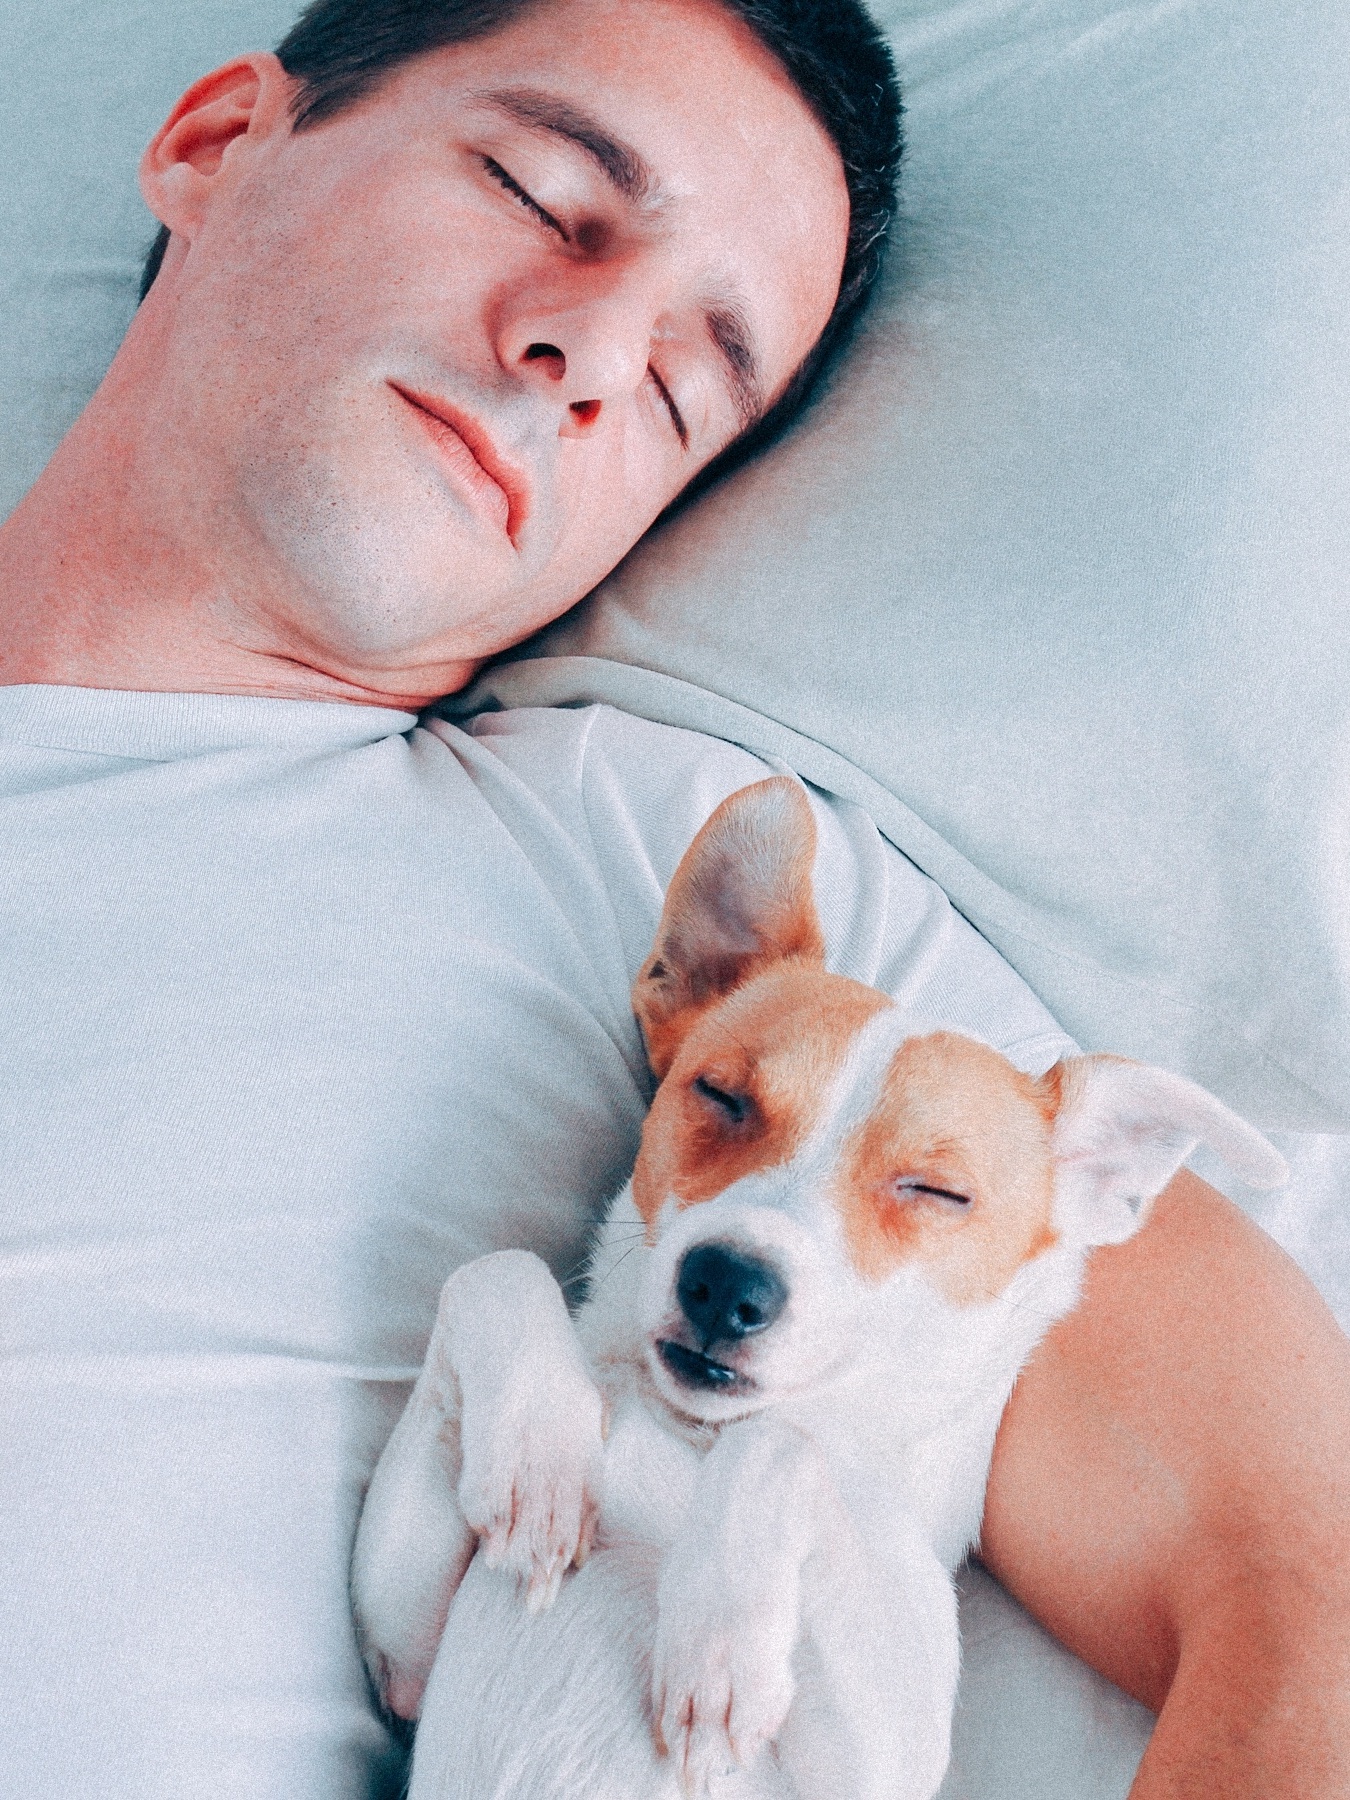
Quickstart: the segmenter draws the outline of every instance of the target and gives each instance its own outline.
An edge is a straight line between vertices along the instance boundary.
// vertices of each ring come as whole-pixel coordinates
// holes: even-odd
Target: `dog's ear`
[[[1201,1141],[1217,1152],[1240,1178],[1253,1187],[1274,1188],[1289,1179],[1285,1161],[1263,1135],[1195,1083],[1163,1069],[1105,1054],[1068,1058],[1055,1065],[1038,1084],[1051,1121],[1057,1201],[1069,1231],[1082,1242],[1092,1244],[1123,1243],[1142,1225],[1153,1201]]]
[[[689,1026],[707,1007],[776,961],[793,957],[823,963],[824,943],[810,883],[817,836],[811,808],[799,784],[777,776],[733,793],[719,806],[699,832],[679,864],[667,894],[655,946],[633,985],[632,999],[654,1074],[663,1079]]]

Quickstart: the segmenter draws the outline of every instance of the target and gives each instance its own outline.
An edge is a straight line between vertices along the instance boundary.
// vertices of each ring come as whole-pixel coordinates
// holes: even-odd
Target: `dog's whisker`
[[[600,1252],[600,1246],[592,1246],[571,1268],[567,1274],[557,1277],[559,1286],[565,1288],[583,1281],[594,1271],[595,1261]],[[638,1225],[627,1228],[611,1228],[606,1235],[608,1240],[618,1236],[621,1241],[630,1238],[640,1239],[646,1235],[645,1226]]]
[[[630,1246],[617,1260],[601,1273],[596,1273],[595,1282],[597,1286],[603,1285],[632,1254],[642,1247],[642,1242],[638,1241]]]

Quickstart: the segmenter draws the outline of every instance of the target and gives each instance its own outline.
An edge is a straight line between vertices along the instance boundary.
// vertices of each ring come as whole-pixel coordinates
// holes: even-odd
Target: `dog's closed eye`
[[[742,1124],[753,1113],[754,1103],[749,1095],[719,1086],[705,1076],[699,1075],[691,1084],[694,1091],[713,1106],[729,1123]]]
[[[891,1186],[896,1197],[902,1200],[914,1195],[924,1195],[938,1198],[955,1205],[964,1207],[970,1205],[970,1196],[948,1189],[925,1183],[913,1177],[907,1176],[895,1177]]]

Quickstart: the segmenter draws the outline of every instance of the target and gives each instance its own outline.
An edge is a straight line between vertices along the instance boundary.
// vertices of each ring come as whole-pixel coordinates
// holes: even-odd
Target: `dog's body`
[[[996,1429],[1018,1371],[1048,1326],[1074,1305],[1088,1248],[1122,1240],[1202,1135],[1252,1180],[1278,1181],[1282,1166],[1265,1141],[1189,1082],[1113,1058],[1074,1058],[1035,1082],[971,1038],[917,1026],[879,994],[827,972],[810,890],[813,825],[801,792],[779,779],[731,797],[698,836],[671,885],[657,946],[634,989],[658,1088],[634,1176],[601,1229],[586,1300],[573,1322],[545,1265],[523,1252],[504,1252],[463,1267],[447,1282],[425,1368],[372,1482],[353,1562],[354,1599],[368,1660],[386,1702],[420,1723],[410,1800],[671,1800],[682,1791],[733,1800],[929,1800],[945,1771],[959,1658],[952,1571],[976,1538]]]

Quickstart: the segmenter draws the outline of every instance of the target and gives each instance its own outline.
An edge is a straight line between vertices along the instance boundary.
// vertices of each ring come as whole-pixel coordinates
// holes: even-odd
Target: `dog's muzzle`
[[[789,1290],[773,1265],[727,1244],[714,1242],[691,1247],[681,1259],[676,1276],[676,1297],[692,1343],[663,1338],[656,1346],[664,1366],[683,1386],[728,1389],[742,1379],[741,1373],[712,1352],[731,1353],[745,1340],[771,1327],[786,1305]]]

